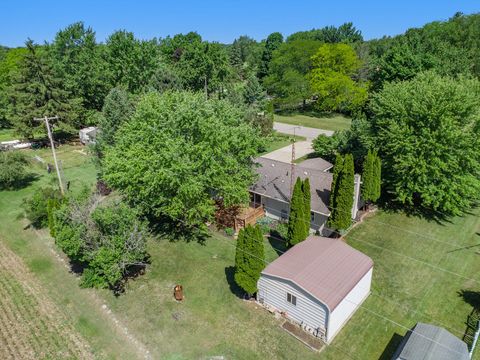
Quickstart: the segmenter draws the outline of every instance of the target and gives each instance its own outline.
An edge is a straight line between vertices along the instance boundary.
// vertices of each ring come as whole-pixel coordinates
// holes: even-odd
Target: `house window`
[[[284,221],[285,220],[288,218],[288,214],[286,210],[284,209],[282,209],[281,212],[281,217]]]
[[[287,302],[291,303],[291,304],[296,306],[297,299],[296,296],[293,295],[289,293],[287,293]]]

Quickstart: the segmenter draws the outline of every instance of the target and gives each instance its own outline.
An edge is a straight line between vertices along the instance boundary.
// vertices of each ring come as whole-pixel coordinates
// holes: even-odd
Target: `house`
[[[272,311],[279,312],[295,323],[299,324],[302,328],[329,343],[336,335],[370,293],[373,266],[373,262],[369,257],[353,248],[341,240],[316,236],[311,235],[303,242],[296,245],[267,266],[262,272],[258,284],[257,301]]]
[[[89,127],[85,128],[79,130],[79,136],[81,143],[85,145],[94,144],[98,130],[98,128],[96,127]]]
[[[398,348],[392,359],[395,360],[421,360],[425,359],[446,360],[466,360],[470,359],[468,348],[466,343],[462,341],[443,328],[429,324],[421,323],[417,323],[405,336],[402,342]]]
[[[330,214],[329,205],[330,192],[332,184],[333,174],[328,171],[334,166],[327,161],[321,158],[308,159],[298,164],[293,164],[293,177],[291,176],[292,168],[292,164],[262,157],[260,157],[254,160],[257,165],[256,169],[258,176],[257,182],[250,188],[251,200],[250,206],[254,208],[262,206],[266,215],[277,220],[284,219],[288,219],[289,214],[291,190],[291,181],[295,182],[298,176],[302,179],[309,178],[311,189],[311,222],[310,227],[312,231],[317,231],[323,235],[329,235],[329,232],[324,227]],[[360,175],[355,174],[354,197],[354,203],[352,209],[352,218],[355,218],[361,205],[360,194],[360,188],[361,180]]]

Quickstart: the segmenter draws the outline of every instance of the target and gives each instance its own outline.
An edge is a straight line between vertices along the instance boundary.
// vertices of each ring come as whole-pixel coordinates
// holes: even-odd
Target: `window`
[[[281,212],[281,218],[284,220],[288,219],[288,214],[286,210],[284,209],[282,209]]]
[[[296,296],[293,295],[289,293],[287,293],[287,301],[293,305],[297,306],[296,305],[297,300]]]

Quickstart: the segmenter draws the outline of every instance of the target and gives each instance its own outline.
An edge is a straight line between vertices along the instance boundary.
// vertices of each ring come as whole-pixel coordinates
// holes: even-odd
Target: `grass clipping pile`
[[[21,359],[72,358],[91,359],[93,356],[87,343],[52,302],[44,290],[36,282],[33,276],[22,262],[22,260],[0,242],[0,359]]]

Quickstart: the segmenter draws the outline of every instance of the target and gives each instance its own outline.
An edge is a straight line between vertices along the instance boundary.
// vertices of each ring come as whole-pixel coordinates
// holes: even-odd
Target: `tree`
[[[121,88],[113,88],[109,93],[105,99],[102,111],[102,116],[99,123],[100,133],[98,137],[99,143],[103,146],[113,145],[114,141],[114,137],[117,130],[134,112],[134,106],[127,92]]]
[[[362,178],[362,193],[363,199],[367,202],[376,202],[380,196],[381,190],[380,191],[381,183],[381,161],[376,151],[369,150],[364,162]]]
[[[262,79],[269,74],[269,67],[271,59],[272,59],[273,53],[283,42],[283,35],[278,32],[274,32],[269,35],[266,40],[264,50],[262,54],[260,66],[258,74],[258,78]]]
[[[317,95],[318,99],[315,105],[319,110],[334,111],[353,111],[362,107],[367,98],[367,85],[363,83],[359,83],[353,80],[353,78],[360,68],[361,63],[352,47],[346,44],[323,44],[312,58],[313,68],[309,75],[310,83],[313,93]]]
[[[265,261],[263,237],[260,227],[258,225],[254,226],[248,225],[245,228],[240,230],[237,240],[235,260],[235,272],[234,277],[236,282],[248,295],[252,296],[257,290],[257,283],[261,272],[265,266]]]
[[[328,161],[333,162],[335,158],[339,146],[338,133],[339,132],[335,132],[332,136],[328,136],[324,134],[320,134],[318,137],[313,140],[312,145],[316,155],[323,158]]]
[[[472,79],[443,77],[431,72],[421,74],[409,81],[386,84],[381,92],[373,95],[371,106],[373,128],[384,170],[383,180],[388,192],[392,194],[394,200],[406,206],[414,206],[425,211],[437,211],[448,214],[457,214],[470,206],[480,196],[480,119],[478,111],[480,103],[480,81]]]
[[[337,160],[335,164],[330,199],[330,204],[331,214],[329,220],[329,227],[340,231],[345,230],[351,225],[351,214],[353,205],[354,189],[354,169],[353,156],[350,154],[346,154],[345,156],[337,155]]]
[[[253,39],[245,35],[235,39],[229,50],[230,61],[231,65],[235,68],[240,77],[240,78],[244,79],[245,75],[251,72],[257,73],[258,69],[260,65],[262,53],[262,45],[258,43]]]
[[[298,40],[315,40],[320,41],[324,43],[351,43],[362,42],[363,38],[360,31],[355,28],[351,22],[342,24],[339,28],[332,26],[327,26],[321,29],[314,29],[307,31],[302,31],[291,34],[287,39],[287,42],[290,42]]]
[[[294,186],[292,197],[290,204],[290,210],[288,224],[288,229],[287,234],[289,245],[293,246],[302,241],[305,240],[307,231],[306,228],[309,225],[305,223],[305,199],[304,194],[302,190],[302,181],[298,176]]]
[[[308,176],[302,183],[302,190],[304,201],[304,217],[305,231],[304,238],[307,238],[310,232],[311,216],[311,203],[310,182]]]
[[[52,59],[53,67],[57,77],[61,78],[65,89],[71,93],[73,97],[81,99],[84,107],[89,110],[100,110],[102,106],[104,97],[107,93],[107,80],[105,76],[105,64],[100,57],[99,49],[96,43],[95,33],[90,27],[86,28],[83,22],[76,22],[59,31],[56,35],[52,44],[48,46],[48,52]]]
[[[157,91],[161,93],[168,90],[182,90],[183,88],[182,80],[173,67],[167,64],[161,63],[149,82],[149,88]]]
[[[80,119],[81,100],[73,98],[70,93],[63,88],[62,80],[56,77],[51,66],[48,61],[44,52],[30,40],[26,41],[27,52],[23,58],[20,68],[20,73],[14,84],[11,95],[12,110],[10,116],[17,132],[27,137],[32,137],[35,129],[44,125],[40,122],[35,122],[32,118],[55,115],[59,115],[59,120],[55,125],[60,128],[67,131],[72,131],[80,125],[79,121]]]
[[[320,42],[313,40],[300,40],[281,44],[278,49],[273,52],[269,67],[269,74],[264,79],[264,84],[269,93],[279,98],[277,102],[296,107],[300,103],[305,102],[312,94],[309,82],[306,76],[312,68],[312,57],[317,51],[321,44]]]
[[[12,189],[18,187],[27,179],[28,175],[26,168],[28,164],[28,162],[24,154],[18,152],[6,151],[0,151],[0,189]]]
[[[38,228],[43,228],[49,226],[52,222],[50,209],[51,210],[55,203],[59,203],[62,198],[62,194],[58,190],[51,187],[37,188],[30,199],[24,201],[23,205],[27,218],[33,227]]]
[[[152,93],[145,95],[140,101],[133,116],[121,126],[117,134],[114,146],[106,149],[104,159],[104,178],[109,186],[117,189],[144,212],[156,217],[165,216],[181,223],[188,228],[204,226],[205,222],[213,219],[215,208],[214,199],[222,199],[226,207],[248,202],[248,187],[253,183],[255,176],[252,165],[252,160],[262,142],[257,131],[244,121],[242,111],[225,100],[206,100],[202,93],[178,92],[165,92],[164,94]]]
[[[137,211],[118,200],[102,199],[99,194],[90,195],[85,191],[77,197],[71,197],[54,212],[55,236],[55,242],[71,260],[81,262],[85,268],[83,272],[81,285],[85,287],[110,288],[116,291],[122,291],[125,278],[140,267],[144,267],[147,259],[146,240],[148,234],[146,224],[139,220]]]

